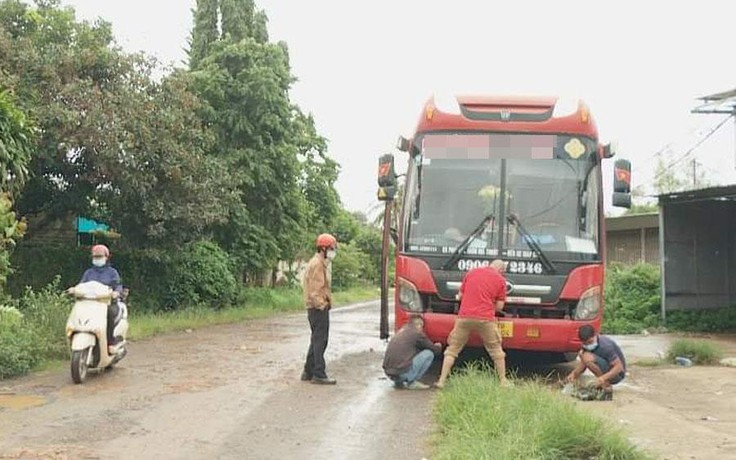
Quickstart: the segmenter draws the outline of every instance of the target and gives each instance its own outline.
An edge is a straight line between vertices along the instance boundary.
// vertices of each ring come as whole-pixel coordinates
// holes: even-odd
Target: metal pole
[[[665,269],[666,265],[665,261],[666,257],[665,238],[665,211],[667,207],[666,203],[663,203],[660,197],[659,206],[659,235],[660,281],[661,303],[661,317],[663,325],[666,325],[666,276]]]
[[[694,158],[692,162],[693,176],[693,188],[697,188],[697,175],[696,171],[697,163],[695,159]]]
[[[392,207],[392,201],[385,201],[383,228],[382,250],[381,265],[381,288],[380,311],[380,339],[384,340],[389,338],[388,315],[388,307],[389,301],[388,294],[389,288],[388,283],[389,277],[388,270],[389,266],[390,244],[390,235]]]

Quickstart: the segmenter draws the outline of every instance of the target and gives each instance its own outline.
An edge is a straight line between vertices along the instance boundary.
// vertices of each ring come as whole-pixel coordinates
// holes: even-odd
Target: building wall
[[[658,214],[648,215],[625,216],[606,219],[607,227],[606,238],[607,264],[618,263],[626,265],[633,265],[644,262],[656,265],[660,265]]]
[[[664,235],[665,305],[667,310],[688,309],[707,309],[728,307],[736,304],[736,212],[736,201],[700,200],[699,201],[666,203],[663,208],[665,231]]]
[[[39,245],[60,244],[64,244],[72,246],[77,244],[76,220],[74,216],[70,215],[61,219],[46,220],[42,214],[25,215],[28,223],[28,230],[23,242],[27,244]]]

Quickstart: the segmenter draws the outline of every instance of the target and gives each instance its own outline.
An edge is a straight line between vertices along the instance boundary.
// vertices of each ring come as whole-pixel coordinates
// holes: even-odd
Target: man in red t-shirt
[[[483,342],[485,348],[491,357],[502,385],[507,385],[505,359],[505,354],[501,346],[501,337],[494,314],[503,310],[506,297],[506,281],[503,275],[506,264],[502,260],[496,259],[489,266],[473,269],[467,273],[461,286],[459,295],[461,304],[455,324],[448,338],[448,346],[445,352],[443,364],[440,377],[435,386],[443,389],[446,380],[458,356],[466,344],[472,331],[478,332]]]

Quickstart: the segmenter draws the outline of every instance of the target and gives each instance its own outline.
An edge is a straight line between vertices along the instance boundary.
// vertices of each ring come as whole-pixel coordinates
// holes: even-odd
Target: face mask
[[[597,339],[596,341],[590,344],[584,344],[583,347],[586,351],[594,351],[598,346],[598,344]]]
[[[326,256],[329,260],[333,260],[336,256],[337,252],[334,250],[329,250],[326,252]]]
[[[101,267],[106,265],[107,261],[107,259],[105,258],[93,258],[92,261],[93,265],[97,267]]]

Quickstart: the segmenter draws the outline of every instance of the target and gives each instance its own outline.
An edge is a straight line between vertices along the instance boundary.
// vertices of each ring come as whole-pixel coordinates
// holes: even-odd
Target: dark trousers
[[[311,330],[311,338],[304,368],[304,372],[310,377],[327,378],[324,356],[325,351],[328,344],[329,326],[329,309],[321,310],[310,308],[308,310],[308,318]]]
[[[114,324],[115,317],[117,316],[119,307],[116,301],[114,301],[108,306],[107,317],[107,339],[108,345],[112,345],[114,343],[114,339],[113,334],[115,325]]]

